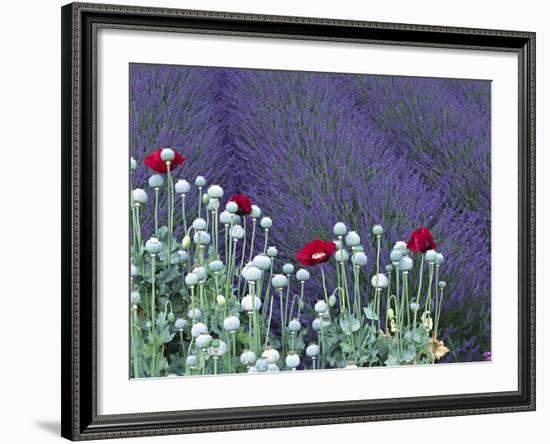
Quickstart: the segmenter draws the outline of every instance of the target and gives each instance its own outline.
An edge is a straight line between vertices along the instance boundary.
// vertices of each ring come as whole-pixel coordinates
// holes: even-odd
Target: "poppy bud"
[[[191,241],[191,239],[189,235],[186,235],[182,240],[182,246],[184,249],[188,249],[190,245]]]
[[[167,316],[168,323],[169,322],[174,322],[175,318],[175,314],[173,312],[169,312]]]
[[[329,296],[328,301],[329,306],[332,307],[336,304],[337,300],[336,296],[333,294]]]
[[[221,306],[224,306],[226,304],[226,300],[224,296],[220,294],[216,298],[217,303]]]

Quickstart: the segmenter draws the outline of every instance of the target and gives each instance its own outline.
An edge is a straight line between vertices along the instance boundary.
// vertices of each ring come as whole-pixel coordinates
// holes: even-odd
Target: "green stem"
[[[132,361],[133,365],[133,372],[134,378],[138,378],[140,374],[139,372],[138,351],[136,335],[137,321],[137,305],[134,304],[132,307],[132,333],[131,337],[132,343],[132,353],[133,357]]]
[[[153,352],[152,355],[152,376],[156,376],[156,352],[157,354],[156,345],[155,319],[155,309],[156,303],[155,299],[156,295],[156,291],[155,286],[156,286],[155,277],[155,269],[156,257],[153,253],[151,256],[151,276],[152,282],[151,287],[152,291],[151,310],[152,339]]]
[[[186,194],[182,194],[181,196],[182,210],[182,218],[184,230],[184,233],[188,234],[187,233],[188,229],[187,231],[186,212],[186,207],[185,203],[186,199]]]
[[[155,189],[155,201],[154,212],[155,230],[155,234],[158,235],[158,209],[159,191],[160,191],[158,187],[156,188]]]
[[[265,239],[263,252],[265,255],[267,251],[268,241],[269,234],[269,230],[267,227],[265,230]]]
[[[269,315],[268,319],[267,326],[266,330],[265,343],[264,347],[267,347],[269,339],[269,335],[271,322],[273,309],[273,299],[271,296],[270,303]]]
[[[238,296],[240,300],[241,292],[241,272],[244,265],[244,261],[246,248],[246,216],[243,216],[243,225],[244,235],[243,239],[241,257],[240,266],[238,272],[239,277],[238,278]]]
[[[255,236],[257,219],[253,217],[252,221],[253,225],[250,246],[249,262],[252,261],[254,250]]]
[[[281,337],[283,356],[286,356],[286,348],[285,335],[285,331],[286,327],[284,314],[283,299],[283,290],[279,288],[280,309],[281,331]]]

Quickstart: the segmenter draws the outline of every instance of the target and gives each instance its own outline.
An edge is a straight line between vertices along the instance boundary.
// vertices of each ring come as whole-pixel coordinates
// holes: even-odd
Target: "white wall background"
[[[2,4],[2,25],[0,29],[0,188],[1,192],[0,229],[2,255],[0,271],[0,425],[2,442],[59,442],[60,374],[60,256],[60,7],[64,1],[50,0],[17,2],[13,0]],[[493,1],[465,0],[447,3],[434,0],[389,0],[382,2],[360,2],[356,0],[285,0],[258,2],[251,0],[166,0],[160,1],[116,0],[115,3],[290,15],[300,15],[396,22],[537,31],[538,193],[538,362],[538,412],[376,423],[266,430],[125,440],[126,443],[153,441],[161,443],[185,442],[208,444],[223,438],[228,443],[250,441],[263,443],[336,442],[391,442],[424,443],[435,439],[446,443],[483,442],[520,442],[546,432],[545,420],[550,419],[550,387],[543,379],[546,368],[542,351],[550,332],[542,320],[546,312],[543,252],[550,250],[549,237],[544,235],[543,224],[550,220],[549,207],[543,201],[550,184],[542,175],[550,166],[543,149],[545,132],[545,111],[550,103],[549,89],[545,88],[543,75],[550,49],[549,14],[541,0]]]

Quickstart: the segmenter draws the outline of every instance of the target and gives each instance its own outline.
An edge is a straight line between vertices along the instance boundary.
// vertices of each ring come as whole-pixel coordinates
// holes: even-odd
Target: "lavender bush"
[[[278,247],[277,260],[298,266],[295,256],[307,239],[338,240],[332,231],[335,220],[343,220],[365,239],[374,223],[385,227],[380,241],[387,246],[407,237],[417,226],[427,226],[445,255],[446,293],[441,312],[439,336],[451,350],[441,359],[454,362],[481,360],[490,349],[490,83],[485,81],[430,79],[146,65],[131,65],[131,154],[138,163],[131,180],[148,194],[147,210],[141,216],[142,240],[155,234],[153,203],[156,192],[147,183],[152,171],[143,164],[143,159],[161,145],[174,147],[188,158],[175,179],[186,178],[193,186],[196,176],[203,174],[209,184],[222,183],[226,196],[244,192],[274,220],[267,242]],[[316,318],[312,307],[324,292],[320,273],[311,273],[299,320],[304,327]],[[174,243],[180,244],[185,234],[179,195],[174,196]],[[275,297],[270,331],[278,338],[282,333],[280,301]],[[193,187],[186,204],[187,215],[197,216],[199,199],[205,209],[198,187]],[[246,251],[246,261],[263,251],[265,231],[257,226],[254,251]],[[158,219],[167,223],[168,192],[159,192]],[[376,241],[361,242],[370,266],[377,254]],[[178,353],[176,334],[167,344],[162,356]],[[304,344],[318,337],[313,328],[301,328]],[[292,279],[288,289],[290,300],[300,293],[300,284]],[[382,248],[380,255],[381,267],[390,264],[390,250]],[[415,259],[410,286],[418,289],[418,263]],[[326,268],[326,280],[337,283],[336,267]],[[183,316],[185,307],[172,295],[175,314]],[[370,286],[370,271],[358,277],[363,288]],[[218,256],[225,266],[227,258],[223,247]],[[236,257],[242,257],[241,243],[237,244]]]

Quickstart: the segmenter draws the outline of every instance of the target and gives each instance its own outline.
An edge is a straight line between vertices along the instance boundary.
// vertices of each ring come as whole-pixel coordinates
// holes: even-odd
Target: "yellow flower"
[[[439,341],[434,335],[429,341],[428,346],[429,351],[430,351],[435,358],[435,359],[439,360],[449,352],[449,350],[445,345],[443,341]]]

